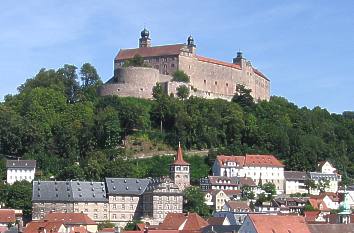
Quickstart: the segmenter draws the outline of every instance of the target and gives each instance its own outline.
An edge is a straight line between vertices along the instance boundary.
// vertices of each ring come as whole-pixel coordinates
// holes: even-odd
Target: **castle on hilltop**
[[[231,100],[236,91],[236,85],[241,84],[247,88],[252,90],[251,94],[256,101],[261,100],[269,100],[270,96],[270,80],[263,74],[252,66],[250,62],[243,57],[241,52],[238,52],[232,63],[225,62],[201,56],[196,54],[196,45],[191,35],[187,38],[187,44],[178,44],[158,46],[151,46],[150,32],[145,27],[139,40],[139,48],[129,49],[121,49],[115,58],[114,63],[114,76],[103,85],[99,90],[100,95],[107,95],[130,96],[149,99],[152,98],[152,89],[157,83],[161,84],[167,94],[176,94],[177,87],[185,83],[172,81],[172,75],[175,71],[180,70],[184,71],[189,77],[190,81],[187,85],[190,90],[190,95],[195,96],[212,99],[217,98]],[[124,67],[125,63],[137,55],[141,56],[144,61],[144,67]]]

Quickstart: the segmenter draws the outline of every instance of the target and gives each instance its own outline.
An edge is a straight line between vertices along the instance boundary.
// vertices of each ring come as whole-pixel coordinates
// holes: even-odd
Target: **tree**
[[[173,76],[172,74],[173,78],[172,81],[181,82],[188,83],[190,82],[190,78],[189,77],[184,71],[180,70],[176,70],[173,74]]]
[[[7,186],[7,198],[5,203],[8,208],[18,209],[22,209],[23,211],[24,217],[28,218],[31,216],[32,206],[31,198],[32,196],[32,184],[27,181],[17,181],[13,184]]]
[[[137,230],[137,225],[138,223],[142,223],[142,221],[138,220],[132,220],[134,221],[129,221],[126,225],[124,229],[126,231],[132,231]]]
[[[190,186],[184,190],[184,193],[186,201],[184,207],[184,212],[194,212],[198,214],[203,217],[207,217],[211,215],[211,209],[205,204],[204,200],[204,195],[200,188],[195,186]]]
[[[251,89],[247,89],[244,85],[238,84],[237,84],[236,88],[236,92],[233,98],[232,97],[232,101],[238,103],[241,107],[246,108],[253,107],[254,105],[254,101],[252,96],[251,95],[252,90]]]
[[[82,83],[82,87],[84,88],[95,87],[100,84],[102,83],[100,78],[98,74],[96,69],[89,63],[84,63],[80,69],[80,76]]]
[[[128,67],[132,66],[137,67],[147,67],[147,66],[144,62],[144,58],[138,54],[137,53],[134,57],[125,61],[123,67]]]
[[[261,186],[261,189],[265,192],[261,194],[263,195],[260,195],[259,199],[261,202],[266,201],[270,201],[274,198],[273,197],[276,193],[276,187],[273,183],[269,182],[266,183]]]
[[[177,87],[177,93],[176,93],[179,98],[183,100],[188,98],[188,97],[190,93],[190,91],[188,87],[184,85],[180,85],[182,86]]]
[[[102,222],[98,224],[98,231],[100,231],[105,228],[114,228],[115,226],[115,224],[109,221],[106,221]]]
[[[306,181],[305,179],[305,183],[304,181],[306,187],[308,191],[308,193],[309,195],[312,189],[316,189],[317,187],[315,181],[311,179],[307,179]]]
[[[255,198],[255,194],[250,186],[246,185],[242,186],[241,190],[241,194],[243,199],[250,200],[251,198],[251,200]]]
[[[316,185],[317,188],[320,192],[321,193],[325,192],[328,187],[329,189],[330,183],[330,181],[329,180],[324,178],[325,179],[320,179]]]
[[[66,167],[60,171],[57,178],[60,180],[84,180],[85,177],[84,172],[80,165],[77,163],[73,163],[73,164]]]

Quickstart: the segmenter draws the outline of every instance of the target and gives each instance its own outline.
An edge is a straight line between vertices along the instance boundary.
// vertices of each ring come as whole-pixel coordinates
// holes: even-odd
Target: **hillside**
[[[19,94],[6,96],[4,102],[0,104],[0,149],[2,176],[4,176],[4,159],[17,157],[36,159],[40,168],[42,180],[52,176],[58,179],[74,179],[99,180],[106,176],[136,176],[140,177],[166,174],[166,166],[173,157],[167,156],[150,158],[143,160],[136,160],[130,155],[139,154],[139,150],[146,154],[152,154],[174,150],[180,141],[186,150],[207,150],[213,148],[207,157],[191,156],[187,158],[196,162],[191,168],[199,171],[191,176],[195,179],[208,173],[210,164],[216,154],[272,153],[285,162],[287,170],[313,170],[319,161],[327,159],[333,163],[343,175],[344,181],[354,177],[354,118],[351,113],[339,114],[330,114],[327,110],[317,107],[313,109],[301,108],[281,97],[272,97],[270,101],[254,104],[247,99],[247,94],[238,96],[233,102],[195,98],[182,100],[164,95],[155,89],[155,100],[146,100],[133,98],[97,97],[96,90],[102,83],[94,67],[89,64],[85,64],[78,70],[75,66],[65,65],[57,70],[42,69],[36,76],[28,80],[18,88]],[[143,139],[143,144],[133,147],[123,147],[130,138]]]

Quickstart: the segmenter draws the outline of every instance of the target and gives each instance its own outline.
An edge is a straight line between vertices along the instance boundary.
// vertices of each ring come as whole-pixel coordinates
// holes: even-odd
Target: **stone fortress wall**
[[[156,83],[162,83],[168,94],[175,94],[179,85],[187,85],[190,90],[190,95],[211,99],[219,98],[227,100],[231,100],[235,93],[237,84],[242,84],[247,88],[252,90],[251,94],[256,101],[261,100],[269,100],[270,96],[270,81],[260,72],[251,66],[251,62],[242,57],[242,53],[238,52],[232,63],[224,62],[213,59],[202,57],[196,54],[196,47],[192,37],[188,37],[188,44],[180,44],[150,47],[150,43],[149,32],[144,29],[140,43],[139,48],[133,49],[124,49],[119,52],[114,62],[115,75],[99,91],[99,95],[108,95],[129,96],[152,99],[152,90]],[[124,67],[124,62],[138,54],[144,58],[144,64],[148,67]],[[190,83],[186,84],[171,81],[172,75],[177,70],[183,70],[190,78]]]
[[[158,83],[163,82],[167,82],[173,78],[167,75],[160,74],[158,70],[153,68],[145,67],[127,67],[125,68],[118,68],[115,70],[115,74],[114,78],[109,81],[112,83],[107,83],[99,89],[99,94],[103,96],[110,95],[116,95],[124,97],[131,96],[141,98],[152,99],[152,88]]]

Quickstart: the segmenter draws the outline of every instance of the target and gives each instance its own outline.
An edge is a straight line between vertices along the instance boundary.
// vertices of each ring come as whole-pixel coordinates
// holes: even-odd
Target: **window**
[[[113,217],[111,218],[116,219],[116,214],[113,214]]]
[[[88,212],[88,209],[85,209],[84,212]]]
[[[227,88],[228,87],[228,83],[226,83]]]
[[[126,205],[122,204],[122,210],[125,210],[125,206]]]
[[[172,63],[171,66],[173,69],[175,66],[175,64]]]
[[[107,219],[107,214],[104,214],[104,219]]]
[[[217,81],[215,81],[215,85],[217,85]]]
[[[130,210],[133,210],[133,205],[130,205]]]
[[[125,214],[121,214],[121,218],[124,219],[125,219]]]
[[[94,214],[94,219],[97,219],[98,217],[98,215],[96,214]]]
[[[117,208],[116,204],[113,204],[113,209],[116,209]]]
[[[204,84],[206,84],[206,80],[204,80]]]

